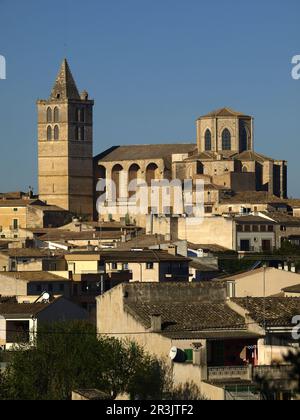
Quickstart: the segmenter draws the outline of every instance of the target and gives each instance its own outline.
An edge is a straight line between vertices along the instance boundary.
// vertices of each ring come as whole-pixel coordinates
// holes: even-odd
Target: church
[[[171,180],[202,179],[205,186],[205,206],[218,204],[221,196],[232,195],[241,192],[262,192],[283,199],[287,198],[287,162],[283,160],[275,160],[254,151],[254,118],[226,107],[201,116],[196,122],[196,141],[189,143],[114,146],[94,157],[93,150],[93,109],[94,101],[90,99],[87,91],[79,92],[67,61],[64,59],[49,98],[45,100],[38,100],[38,134],[39,198],[49,204],[58,206],[76,215],[97,219],[96,206],[96,186],[99,179],[107,179],[115,182],[117,198],[124,201],[128,198],[128,183],[135,179],[143,179],[150,187],[152,180]]]

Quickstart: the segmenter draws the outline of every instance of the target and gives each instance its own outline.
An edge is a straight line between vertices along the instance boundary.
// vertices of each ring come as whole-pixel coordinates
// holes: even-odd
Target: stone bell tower
[[[38,168],[39,198],[51,205],[56,205],[77,215],[92,217],[93,213],[93,109],[94,101],[90,100],[87,92],[79,93],[66,59],[64,59],[50,96],[48,100],[37,100],[38,114]]]

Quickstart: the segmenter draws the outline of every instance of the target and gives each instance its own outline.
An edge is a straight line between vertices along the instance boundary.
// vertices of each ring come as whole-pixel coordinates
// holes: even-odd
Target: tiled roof
[[[296,285],[282,289],[284,291],[282,292],[293,293],[298,293],[296,294],[300,293],[300,284],[298,284]]]
[[[232,310],[224,303],[178,302],[169,303],[135,302],[129,302],[125,304],[125,310],[142,323],[145,328],[151,328],[151,316],[155,314],[162,316],[162,333],[177,332],[194,332],[213,329],[242,329],[246,328],[245,322],[244,318]]]
[[[11,303],[17,303],[16,297],[10,297],[12,296],[5,297],[7,296],[1,296],[0,294],[0,304]]]
[[[107,154],[103,153],[100,155],[94,158],[100,162],[121,161],[147,160],[171,158],[172,154],[181,154],[189,153],[193,152],[196,148],[196,144],[188,144],[161,144],[139,145],[117,146],[113,149],[108,150]]]
[[[258,191],[259,192],[252,191],[248,191],[246,192],[240,192],[236,193],[232,196],[221,199],[221,204],[245,204],[243,205],[250,204],[258,204],[279,203],[285,203],[277,197],[266,192]]]
[[[100,391],[96,389],[86,389],[82,390],[83,389],[74,391],[74,393],[79,395],[88,400],[111,400],[112,398],[109,394],[105,394],[105,393]]]
[[[224,107],[213,111],[199,118],[218,117],[243,117],[252,118],[240,112],[238,112],[228,107]]]
[[[117,248],[117,249],[121,250],[142,249],[147,249],[147,248],[161,244],[166,244],[171,242],[167,240],[166,240],[164,235],[140,235],[127,242],[123,243],[123,242],[118,243]]]
[[[300,219],[299,217],[295,217],[286,213],[278,212],[272,212],[270,213],[264,212],[265,215],[273,220],[278,223],[283,223],[287,225],[297,226],[299,225],[300,227]]]
[[[76,259],[76,255],[81,256],[81,257],[86,255],[87,257],[93,255],[97,256],[98,255],[107,262],[123,262],[127,263],[134,262],[172,262],[170,261],[179,262],[189,262],[189,259],[179,255],[175,256],[164,251],[156,250],[131,251],[113,250],[108,250],[110,251],[86,252],[75,252],[68,255],[66,259]]]
[[[32,248],[12,248],[14,249],[2,250],[0,251],[0,255],[7,256],[11,258],[45,258],[58,257],[63,255],[66,253],[63,251],[53,251],[48,249]]]
[[[268,161],[273,161],[275,160],[264,155],[251,151],[245,151],[241,153],[234,156],[235,161],[236,160],[249,161],[255,161],[263,163],[263,162]]]
[[[13,200],[15,199],[11,199],[5,200],[7,199],[4,199],[0,200],[0,207],[26,207],[30,205],[34,205],[35,203],[39,203],[39,201],[37,200],[21,199]]]
[[[250,215],[246,215],[244,216],[236,217],[235,220],[238,223],[251,223],[266,224],[270,224],[271,225],[276,223],[273,221],[260,216]]]
[[[3,277],[13,278],[13,279],[26,281],[29,282],[54,282],[52,281],[63,282],[67,281],[69,280],[65,278],[52,273],[47,272],[43,271],[39,272],[40,271],[26,271],[24,272],[0,272],[0,278]]]
[[[40,312],[47,308],[52,303],[39,303],[27,304],[21,303],[23,304],[15,303],[3,303],[5,304],[0,304],[0,315],[4,317],[12,316],[25,317],[29,317],[37,315]]]
[[[68,231],[64,231],[57,229],[40,236],[40,240],[45,241],[54,241],[59,240],[57,241],[88,240],[120,240],[122,235],[121,231],[100,231],[96,232],[91,230],[87,231],[77,232]]]
[[[292,327],[292,318],[295,316],[300,314],[300,298],[282,298],[273,297],[269,298],[235,298],[231,300],[249,312],[251,318],[263,326],[265,320],[268,327],[284,326],[288,327]]]

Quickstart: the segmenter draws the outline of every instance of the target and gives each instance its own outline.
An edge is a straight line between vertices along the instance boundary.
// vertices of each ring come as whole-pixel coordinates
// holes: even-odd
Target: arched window
[[[154,163],[152,163],[148,165],[146,169],[146,181],[148,186],[151,186],[153,180],[159,179],[159,173],[158,166]]]
[[[249,150],[248,149],[248,133],[245,127],[242,129],[241,136],[241,152]]]
[[[59,117],[60,119],[59,113],[59,109],[56,107],[55,106],[54,113],[54,121],[55,123],[59,122]]]
[[[54,140],[59,140],[59,127],[57,126],[55,126],[54,131]]]
[[[75,112],[75,121],[78,122],[85,122],[85,110],[82,108],[77,108]]]
[[[48,126],[47,129],[47,140],[50,141],[52,140],[52,130],[51,126]]]
[[[84,141],[85,139],[85,131],[84,127],[76,127],[75,130],[75,140],[78,141]]]
[[[47,110],[47,122],[49,122],[47,123],[52,122],[52,109],[49,107]]]
[[[212,149],[212,142],[211,133],[209,129],[207,129],[205,133],[205,151],[211,151]]]
[[[222,151],[231,150],[231,135],[230,131],[226,128],[224,130],[222,134]]]

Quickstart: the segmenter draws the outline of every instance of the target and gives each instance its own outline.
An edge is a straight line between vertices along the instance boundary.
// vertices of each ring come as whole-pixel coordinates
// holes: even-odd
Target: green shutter
[[[189,362],[193,362],[193,350],[191,349],[188,349],[184,350],[184,351],[186,355],[186,361]]]

